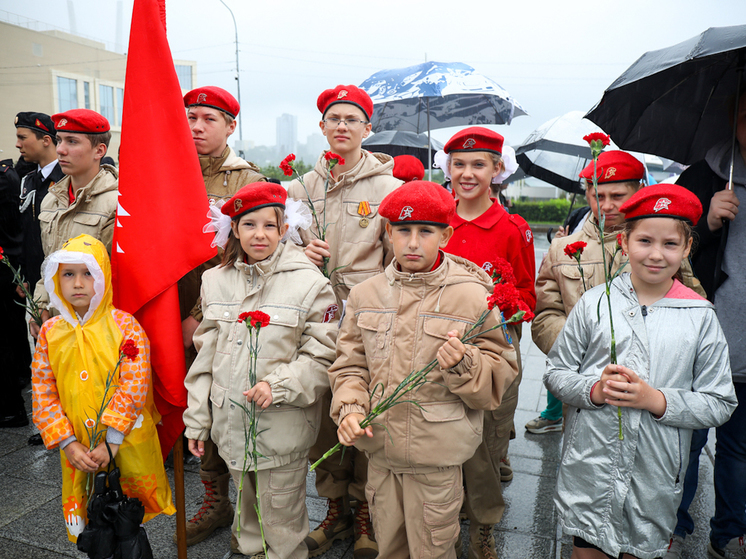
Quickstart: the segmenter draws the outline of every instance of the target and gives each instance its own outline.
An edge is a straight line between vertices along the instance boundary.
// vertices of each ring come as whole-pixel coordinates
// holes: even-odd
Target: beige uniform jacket
[[[363,156],[354,168],[330,181],[325,204],[324,193],[327,165],[322,153],[314,169],[303,177],[309,195],[297,179],[288,188],[288,196],[307,202],[310,198],[318,214],[320,227],[327,225],[326,241],[330,247],[331,256],[327,267],[330,272],[340,268],[330,276],[340,308],[352,287],[381,272],[394,256],[385,231],[385,219],[378,214],[378,208],[383,198],[403,183],[392,175],[393,159],[388,155],[363,151]],[[318,236],[318,231],[314,222],[309,230],[300,231],[304,246]]]
[[[575,242],[582,241],[587,243],[581,258],[581,262],[586,290],[603,283],[605,279],[601,249],[601,244],[595,218],[591,216],[585,223],[580,231],[568,236],[553,241],[540,267],[536,281],[536,292],[537,300],[535,314],[531,327],[533,341],[544,354],[548,354],[564,325],[570,312],[584,292],[583,282],[576,260],[563,253],[566,246]],[[705,295],[700,283],[692,274],[691,267],[687,258],[682,264],[683,283],[701,295]],[[604,249],[606,253],[607,265],[611,261],[617,247],[617,232],[604,234]],[[627,257],[618,251],[612,265],[612,273],[616,272],[622,264],[627,262]],[[625,264],[624,271],[630,272],[629,265]]]
[[[248,184],[266,180],[258,167],[238,157],[231,147],[227,146],[220,157],[215,157],[204,155],[198,156],[208,197],[210,203],[231,198],[239,189]],[[220,261],[220,256],[216,256],[204,264],[196,268],[183,277],[178,283],[182,320],[190,315],[201,321],[201,310],[198,301],[201,277],[204,271],[218,265]]]
[[[104,164],[91,182],[79,190],[73,203],[69,202],[69,190],[71,178],[67,176],[50,187],[48,194],[41,203],[39,216],[42,246],[45,256],[59,250],[66,241],[82,234],[87,234],[101,240],[111,255],[112,243],[118,198],[118,172],[115,167]],[[49,302],[49,296],[44,287],[42,278],[36,285],[34,296],[39,299],[44,309]]]
[[[329,370],[333,399],[331,408],[332,418],[338,423],[349,413],[368,414],[372,393],[376,403],[382,393],[388,397],[407,375],[424,367],[435,358],[437,351],[448,338],[447,333],[455,329],[461,337],[487,309],[486,297],[491,291],[491,279],[481,268],[467,260],[448,254],[437,269],[427,273],[409,274],[398,271],[393,262],[386,270],[352,289],[337,344],[337,359]],[[461,362],[452,369],[444,370],[438,366],[427,376],[431,381],[404,398],[418,403],[400,403],[378,417],[373,427],[374,438],[362,437],[355,446],[369,453],[381,453],[392,467],[428,466],[443,467],[459,465],[471,457],[482,439],[483,411],[497,408],[507,388],[516,377],[518,372],[515,349],[506,340],[501,327],[472,340]],[[497,323],[500,314],[490,312],[481,330],[485,330]]]
[[[335,299],[328,281],[304,255],[301,248],[292,244],[280,244],[272,257],[253,266],[238,261],[234,266],[212,268],[204,273],[201,298],[204,317],[193,338],[198,354],[186,377],[185,384],[188,391],[188,408],[183,415],[188,439],[205,440],[211,435],[226,463],[233,469],[242,469],[245,443],[243,411],[230,400],[247,403],[242,393],[250,388],[248,377],[249,351],[248,331],[245,325],[237,322],[239,313],[258,310],[270,315],[270,325],[260,330],[256,381],[266,381],[271,386],[273,403],[259,415],[257,451],[265,457],[259,460],[259,469],[270,469],[305,457],[316,438],[322,412],[320,399],[328,389],[327,367],[334,361],[337,326],[334,313]]]

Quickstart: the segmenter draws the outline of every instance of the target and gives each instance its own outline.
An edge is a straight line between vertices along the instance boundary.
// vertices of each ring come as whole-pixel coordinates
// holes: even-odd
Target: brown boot
[[[230,477],[230,473],[218,474],[211,472],[200,471],[201,480],[205,488],[205,493],[202,506],[192,519],[188,520],[186,524],[186,545],[191,546],[204,540],[208,537],[218,528],[232,525],[234,513],[229,497],[228,486]],[[176,540],[176,534],[173,539]]]
[[[469,529],[469,544],[468,559],[497,559],[497,555],[495,547],[495,542],[493,532],[494,525],[481,525],[472,522]]]
[[[353,533],[353,519],[350,508],[348,497],[333,499],[328,499],[328,510],[326,518],[322,521],[320,525],[307,536],[304,541],[309,551],[309,558],[317,557],[327,551],[335,540],[342,540],[350,537]]]
[[[378,555],[378,548],[371,520],[367,501],[359,501],[354,520],[354,540],[353,559],[375,559]]]

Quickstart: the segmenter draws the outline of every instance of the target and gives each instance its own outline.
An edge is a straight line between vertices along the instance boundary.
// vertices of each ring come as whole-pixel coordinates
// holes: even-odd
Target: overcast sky
[[[275,142],[275,118],[284,113],[298,115],[299,142],[318,129],[317,96],[322,90],[340,84],[358,84],[378,70],[415,65],[426,60],[464,62],[497,82],[515,97],[531,115],[516,118],[512,125],[495,127],[511,145],[519,145],[531,131],[549,119],[573,110],[590,110],[600,98],[605,88],[643,53],[684,41],[709,27],[746,24],[746,0],[642,0],[589,2],[577,0],[479,0],[451,2],[443,0],[314,1],[224,0],[234,12],[238,24],[241,76],[241,96],[244,138],[272,146]],[[228,11],[219,0],[167,0],[168,35],[174,58],[197,61],[197,85],[218,85],[236,94],[234,26]],[[133,0],[0,0],[0,9],[71,32],[70,4],[73,8],[77,33],[103,41],[112,50],[117,36],[117,5],[121,5],[123,35],[126,49]],[[446,141],[456,129],[435,130],[434,137]]]

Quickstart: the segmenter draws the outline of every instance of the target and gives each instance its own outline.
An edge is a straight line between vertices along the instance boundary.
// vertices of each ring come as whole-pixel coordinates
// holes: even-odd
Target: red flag
[[[127,61],[120,154],[119,203],[112,253],[112,269],[115,306],[135,315],[150,338],[155,403],[162,418],[158,431],[164,458],[183,429],[182,414],[187,405],[184,379],[186,371],[176,282],[189,271],[216,255],[216,250],[210,246],[211,236],[203,233],[202,228],[207,221],[208,201],[195,148],[187,121],[180,88],[166,35],[164,0],[135,0],[134,4]]]

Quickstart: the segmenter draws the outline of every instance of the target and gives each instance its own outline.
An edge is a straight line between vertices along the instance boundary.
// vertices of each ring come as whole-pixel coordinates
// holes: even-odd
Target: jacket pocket
[[[99,214],[95,213],[83,212],[78,212],[73,217],[73,221],[77,224],[83,225],[87,228],[91,227],[96,228],[98,227],[100,223],[106,219],[106,216]]]
[[[228,389],[219,385],[214,381],[213,382],[211,388],[210,396],[210,400],[215,407],[220,408],[223,406]]]
[[[366,357],[375,360],[380,360],[388,358],[390,351],[394,313],[378,312],[367,312],[363,311],[358,313],[357,320],[357,324],[361,331]]]
[[[421,341],[421,348],[418,354],[418,363],[424,365],[435,359],[438,349],[449,339],[448,334],[449,331],[457,331],[459,338],[463,337],[464,333],[474,323],[463,318],[444,315],[422,315],[423,325],[423,335]]]
[[[482,411],[468,409],[461,399],[447,401],[421,402],[412,412],[412,420],[410,428],[410,453],[421,465],[440,467],[461,464],[473,455],[482,438],[484,416]],[[446,447],[448,452],[441,452]]]
[[[345,210],[343,215],[345,220],[345,225],[343,241],[349,243],[358,243],[373,244],[379,240],[380,235],[373,233],[381,230],[381,219],[378,213],[378,206],[367,202],[370,210],[365,216],[358,212],[360,208],[361,201],[348,201],[343,203]],[[361,211],[367,210],[368,208],[363,208]]]
[[[216,349],[216,353],[226,354],[230,354],[230,348],[235,334],[240,307],[238,303],[220,302],[214,302],[208,304],[203,313],[203,318],[215,322],[219,331],[218,342]]]

